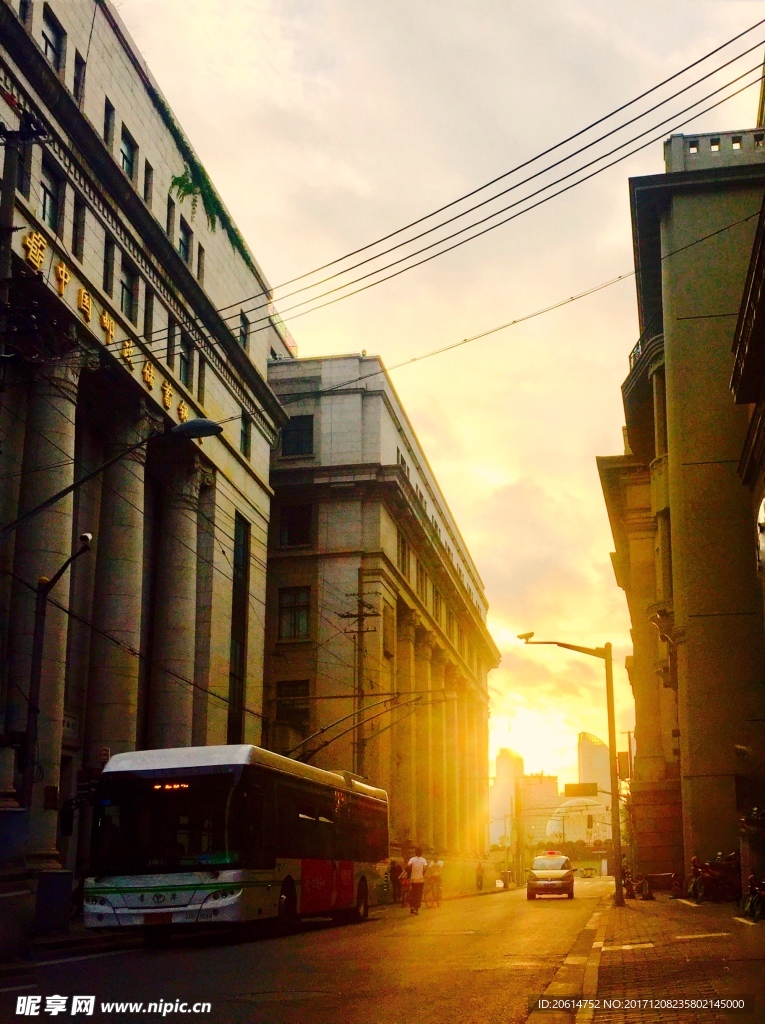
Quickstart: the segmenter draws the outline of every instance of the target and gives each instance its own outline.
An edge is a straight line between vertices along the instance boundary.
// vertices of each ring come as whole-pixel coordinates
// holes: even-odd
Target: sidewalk
[[[732,1024],[733,1020],[765,1022],[765,923],[754,923],[737,918],[738,910],[734,904],[700,904],[682,900],[670,900],[667,893],[658,893],[654,901],[628,900],[623,908],[613,907],[611,898],[603,902],[584,929],[544,995],[551,1003],[555,998],[570,997],[585,1004],[576,1012],[533,1012],[528,1024],[678,1024]],[[624,1006],[631,1000],[701,1000],[730,999],[745,996],[755,1000],[753,1011],[731,1013],[712,1008],[697,1010],[687,1007],[659,1008]]]
[[[665,1021],[712,1024],[732,1021],[730,1012],[679,1010],[616,1011],[602,1007],[603,999],[726,999],[745,995],[756,998],[756,1012],[735,1015],[743,1020],[765,1021],[765,926],[736,919],[737,909],[733,904],[696,904],[690,901],[670,900],[667,894],[659,893],[654,901],[629,900],[623,908],[609,907],[602,948],[594,947],[587,966],[593,968],[583,994],[597,997],[602,1005],[591,1013],[580,1012],[577,1022],[591,1021],[595,1024],[640,1024],[644,1021],[661,1024]],[[596,992],[586,991],[595,982]]]

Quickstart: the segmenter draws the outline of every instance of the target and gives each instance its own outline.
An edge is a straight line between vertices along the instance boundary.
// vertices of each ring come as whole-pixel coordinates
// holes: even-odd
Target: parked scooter
[[[755,921],[762,920],[765,915],[765,881],[757,881],[756,876],[750,875],[748,879],[748,888],[741,901],[740,907],[742,915],[750,918]]]
[[[691,863],[691,875],[686,893],[699,903],[706,901],[723,902],[739,902],[741,898],[740,857],[738,851],[732,851],[725,859],[720,851],[717,857],[705,863],[700,861],[694,856]]]

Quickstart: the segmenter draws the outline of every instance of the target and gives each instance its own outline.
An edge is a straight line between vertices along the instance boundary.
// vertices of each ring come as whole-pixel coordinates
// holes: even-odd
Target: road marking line
[[[722,932],[720,933],[701,933],[675,936],[675,940],[687,940],[707,938],[724,937],[729,936],[730,932]]]
[[[755,926],[756,922],[751,920],[740,917],[734,917],[733,920],[750,926]]]
[[[33,966],[46,966],[58,964],[113,956],[136,951],[142,947],[135,947],[135,948],[120,950],[56,959],[45,961],[35,961]]]
[[[593,944],[592,948],[595,949],[602,949],[604,944],[602,940],[600,941],[595,941]]]
[[[588,957],[584,956],[573,955],[565,958],[564,962],[566,965],[579,966],[587,963]]]
[[[690,907],[696,908],[700,905],[690,900],[683,899],[679,899],[674,902],[683,904]]]
[[[639,949],[644,948],[653,948],[655,944],[650,942],[648,943],[637,943],[614,946],[603,946],[602,951],[604,952]]]
[[[0,993],[20,991],[25,990],[34,989],[38,988],[38,984],[28,984],[22,985],[0,988]]]

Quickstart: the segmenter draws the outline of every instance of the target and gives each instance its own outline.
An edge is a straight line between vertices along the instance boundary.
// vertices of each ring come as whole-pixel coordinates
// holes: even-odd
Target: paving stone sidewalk
[[[733,904],[701,904],[669,899],[667,894],[659,893],[654,901],[629,900],[624,908],[610,907],[601,949],[596,942],[590,959],[597,968],[597,997],[602,1007],[591,1013],[577,1015],[578,1024],[589,1021],[596,1024],[733,1024],[738,1020],[765,1022],[765,923],[751,925],[735,919],[738,912]],[[754,1012],[745,1014],[711,1010],[675,1009],[615,1010],[602,1008],[603,999],[727,999],[744,995],[757,999]]]

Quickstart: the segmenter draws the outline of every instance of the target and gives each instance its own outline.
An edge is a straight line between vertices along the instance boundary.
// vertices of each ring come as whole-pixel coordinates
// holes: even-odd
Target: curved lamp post
[[[567,649],[603,660],[605,665],[611,787],[611,805],[612,837],[614,857],[615,887],[614,905],[624,907],[622,869],[621,831],[618,776],[617,765],[615,717],[612,660],[612,646],[610,642],[603,647],[589,648],[557,641],[532,641],[533,632],[517,635],[525,644],[552,645]]]

